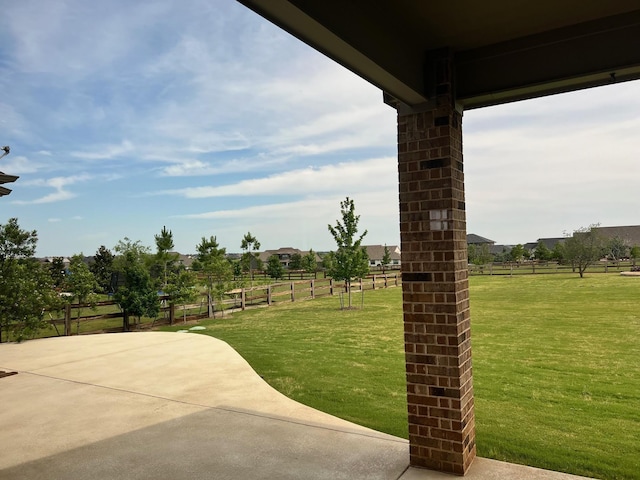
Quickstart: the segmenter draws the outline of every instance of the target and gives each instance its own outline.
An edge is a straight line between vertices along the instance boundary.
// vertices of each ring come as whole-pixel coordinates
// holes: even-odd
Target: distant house
[[[513,245],[500,245],[495,244],[495,241],[479,235],[473,234],[467,234],[467,246],[473,245],[477,247],[480,247],[487,244],[489,253],[495,257],[498,256],[504,255],[509,253],[513,247]]]
[[[490,246],[495,244],[495,241],[475,234],[467,234],[466,238],[467,244],[468,245],[477,245],[475,246],[485,245],[485,244]]]
[[[185,269],[190,270],[192,266],[193,262],[196,258],[196,255],[188,254],[182,254],[178,252],[168,252],[172,255],[178,255],[177,262],[180,266],[181,265],[185,267]]]
[[[598,227],[597,230],[601,235],[608,239],[619,237],[628,247],[640,246],[640,225],[635,226],[625,226],[603,227]]]
[[[296,248],[288,247],[283,247],[276,250],[266,250],[258,254],[258,258],[264,263],[268,261],[271,256],[275,255],[279,258],[280,262],[285,268],[289,268],[289,264],[293,255],[298,253],[302,258],[310,252],[308,251],[303,251]],[[315,253],[314,251],[317,264],[321,262],[321,258],[316,251]]]
[[[52,264],[55,258],[62,258],[62,261],[65,269],[68,269],[70,265],[70,258],[66,257],[42,257],[44,258],[39,258],[37,259],[40,263],[48,266],[48,265]]]
[[[369,259],[369,265],[372,267],[377,267],[382,266],[382,260],[384,256],[385,245],[368,245],[368,246],[364,246],[367,252]],[[401,266],[401,252],[399,246],[395,245],[387,245],[390,255],[390,262],[388,266]]]
[[[558,243],[562,243],[567,239],[564,237],[556,237],[552,238],[540,238],[535,242],[530,242],[523,245],[526,250],[534,252],[539,242],[543,242],[543,243],[551,252],[555,248]]]

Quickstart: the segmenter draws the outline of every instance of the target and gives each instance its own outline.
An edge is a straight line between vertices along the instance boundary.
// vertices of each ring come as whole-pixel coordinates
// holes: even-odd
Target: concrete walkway
[[[230,346],[211,337],[193,334],[150,332],[53,338],[0,346],[0,372],[19,372],[15,375],[0,376],[0,478],[4,480],[31,479],[99,480],[118,479],[190,480],[195,479],[331,479],[438,480],[457,477],[408,467],[408,443],[404,440],[364,428],[294,402],[268,386]],[[578,477],[478,458],[466,478],[476,480],[513,479],[570,480]]]

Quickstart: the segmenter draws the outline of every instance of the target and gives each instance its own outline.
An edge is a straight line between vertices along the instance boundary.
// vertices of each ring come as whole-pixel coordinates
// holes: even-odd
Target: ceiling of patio
[[[637,0],[496,0],[489,2],[474,0],[385,0],[376,2],[367,0],[240,0],[243,4],[382,89],[388,95],[408,105],[415,105],[427,101],[435,88],[428,72],[430,52],[444,48],[450,48],[455,63],[457,100],[467,109],[640,78],[640,5]]]

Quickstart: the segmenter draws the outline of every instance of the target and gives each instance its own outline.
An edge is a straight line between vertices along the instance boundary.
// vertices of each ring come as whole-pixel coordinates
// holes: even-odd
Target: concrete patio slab
[[[229,345],[206,335],[148,332],[53,338],[0,346],[0,371],[15,371],[19,374],[0,378],[0,476],[3,480],[28,479],[213,479],[338,479],[429,480],[455,478],[448,475],[408,467],[408,443],[404,440],[362,427],[292,401],[267,385]],[[466,478],[481,480],[504,478],[567,480],[577,477],[478,458]]]

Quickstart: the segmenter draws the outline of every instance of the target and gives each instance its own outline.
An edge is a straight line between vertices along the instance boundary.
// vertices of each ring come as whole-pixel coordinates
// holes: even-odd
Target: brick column
[[[476,455],[471,356],[465,208],[462,145],[462,113],[456,109],[450,93],[449,65],[446,61],[437,65],[437,95],[429,104],[416,108],[398,106],[398,154],[404,321],[410,450],[410,465],[464,475]]]

